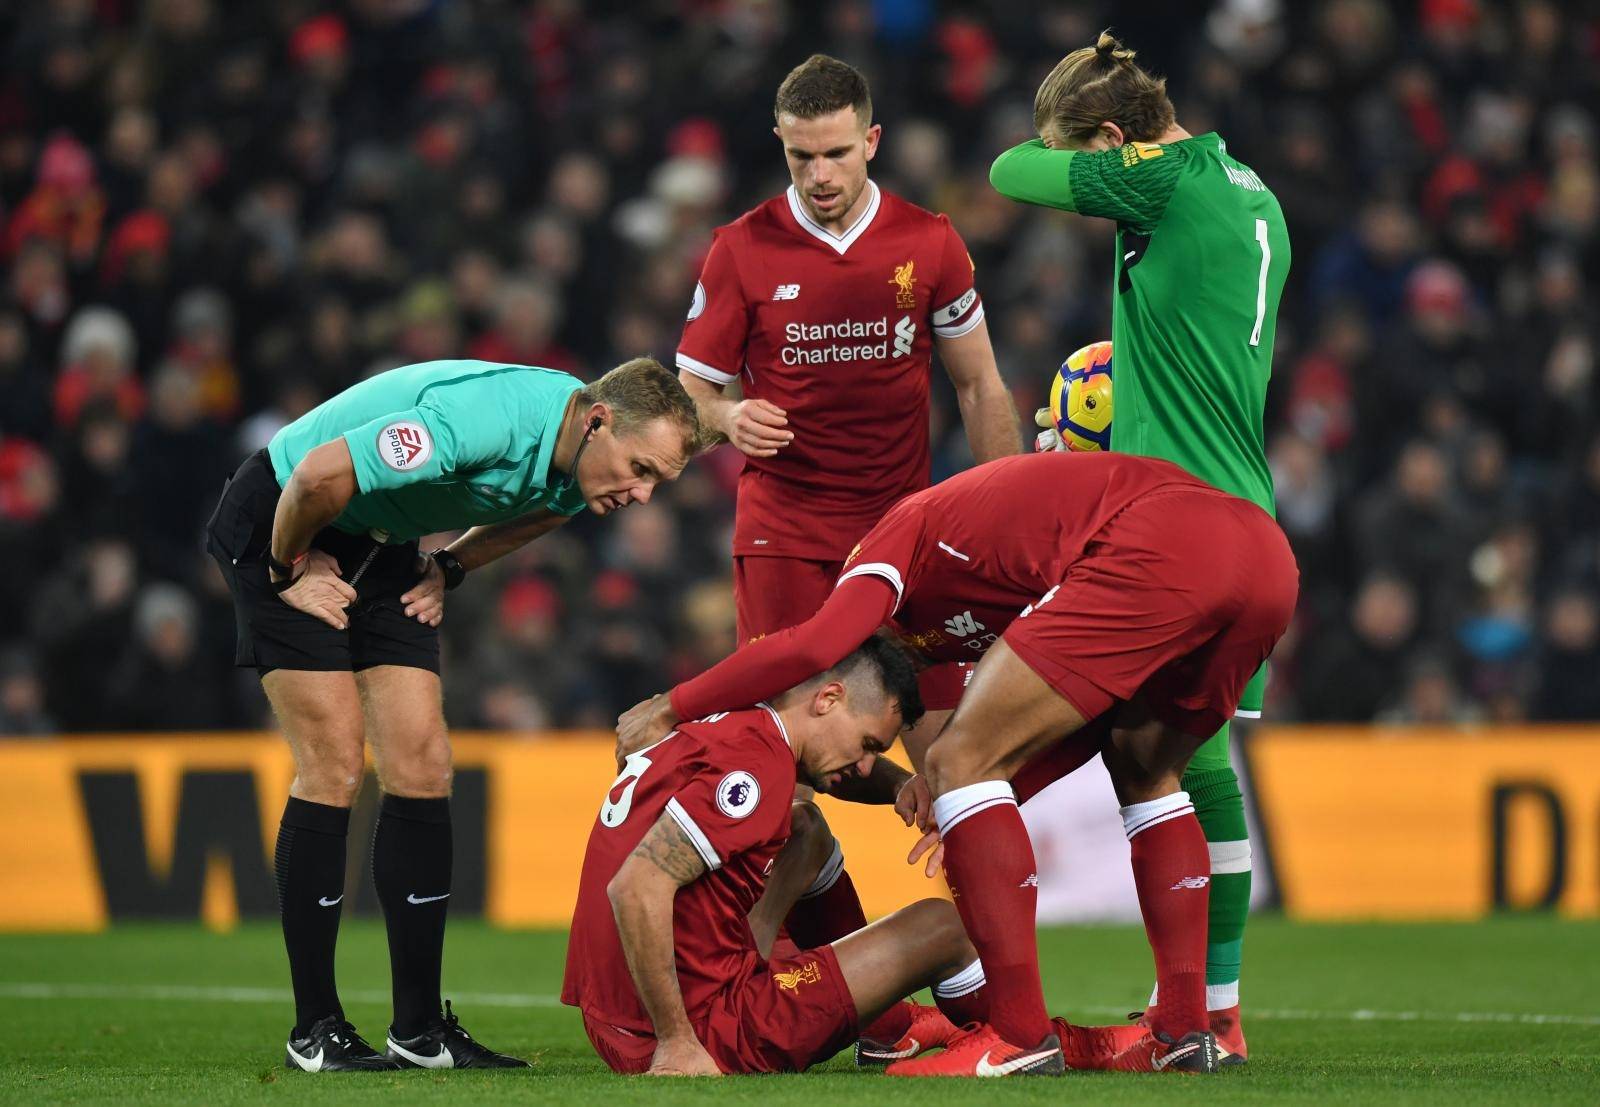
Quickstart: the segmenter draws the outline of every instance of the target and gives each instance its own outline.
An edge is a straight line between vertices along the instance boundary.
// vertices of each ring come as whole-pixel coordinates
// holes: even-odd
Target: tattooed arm
[[[707,863],[672,816],[664,812],[617,872],[607,887],[624,953],[639,996],[651,1020],[658,1043],[651,1069],[652,1074],[717,1075],[719,1070],[696,1037],[686,1011],[676,971],[673,919],[675,897],[679,889],[707,873]]]

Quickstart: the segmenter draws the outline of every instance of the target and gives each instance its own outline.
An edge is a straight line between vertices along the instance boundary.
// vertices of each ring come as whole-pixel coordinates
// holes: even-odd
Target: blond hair
[[[667,419],[677,424],[684,433],[686,452],[694,452],[700,440],[701,430],[694,403],[676,376],[651,357],[637,357],[620,364],[580,390],[579,401],[584,406],[602,402],[611,408],[614,420],[613,433],[620,435],[628,434],[657,419]]]
[[[1086,145],[1105,121],[1117,124],[1128,141],[1154,141],[1174,125],[1174,109],[1166,93],[1165,78],[1156,78],[1134,63],[1135,52],[1125,47],[1108,29],[1100,34],[1095,46],[1078,49],[1062,59],[1040,85],[1035,98],[1034,124],[1041,137],[1053,137],[1072,149]]]

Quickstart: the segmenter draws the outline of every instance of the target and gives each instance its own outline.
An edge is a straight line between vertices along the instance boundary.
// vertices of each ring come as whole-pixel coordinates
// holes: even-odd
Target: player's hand
[[[721,1071],[700,1042],[692,1037],[684,1039],[662,1040],[658,1042],[647,1076],[721,1076]]]
[[[430,555],[419,555],[417,570],[420,575],[418,581],[399,598],[405,606],[405,615],[431,627],[440,626],[444,612],[445,581],[443,571]]]
[[[322,550],[313,548],[304,557],[304,567],[291,586],[279,594],[279,598],[290,607],[318,618],[335,629],[344,630],[348,628],[347,607],[357,599],[357,590],[341,578],[339,563],[333,556]]]
[[[759,399],[746,399],[733,405],[724,429],[730,442],[745,455],[755,457],[772,457],[793,439],[793,433],[787,429],[786,412],[767,401]]]
[[[620,772],[628,756],[665,738],[679,720],[672,708],[669,695],[661,693],[630,708],[618,718],[617,731],[616,760]]]
[[[924,868],[925,874],[928,878],[934,878],[943,868],[944,847],[937,827],[929,826],[909,854],[907,863],[915,866],[925,853],[927,858]]]
[[[1057,430],[1049,406],[1036,409],[1035,422],[1042,430],[1036,437],[1034,443],[1035,452],[1050,452],[1064,450],[1065,446]]]
[[[931,824],[932,804],[931,794],[923,774],[918,773],[911,776],[903,783],[897,794],[894,808],[907,827],[915,826],[918,830],[926,832]]]

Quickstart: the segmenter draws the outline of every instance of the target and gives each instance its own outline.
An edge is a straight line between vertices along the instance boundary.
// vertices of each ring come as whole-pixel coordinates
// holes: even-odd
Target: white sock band
[[[1235,981],[1226,984],[1206,985],[1206,1007],[1208,1012],[1223,1010],[1239,1005],[1239,981]]]
[[[1251,843],[1247,838],[1242,840],[1210,842],[1208,844],[1212,874],[1232,874],[1250,872],[1252,859]]]
[[[815,897],[827,891],[836,884],[844,870],[844,860],[840,843],[835,839],[832,852],[813,882],[798,898],[804,899]]]
[[[954,975],[934,985],[932,990],[935,996],[948,999],[958,998],[972,993],[985,985],[986,977],[980,960],[975,959],[971,964]]]
[[[1016,802],[1010,783],[1005,781],[984,781],[953,790],[935,800],[933,807],[933,818],[942,835],[947,835],[962,821],[979,812],[995,806],[1008,805],[1016,808]]]
[[[1239,981],[1223,984],[1208,984],[1206,988],[1206,1008],[1208,1012],[1225,1010],[1239,1005]],[[1149,1004],[1150,1008],[1158,1005],[1158,986],[1152,990]]]
[[[1187,792],[1179,791],[1157,799],[1127,806],[1121,808],[1126,836],[1130,840],[1143,831],[1170,820],[1193,814],[1194,809]]]

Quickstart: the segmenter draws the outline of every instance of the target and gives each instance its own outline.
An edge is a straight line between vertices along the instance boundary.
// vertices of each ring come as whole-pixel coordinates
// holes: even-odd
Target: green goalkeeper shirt
[[[1290,262],[1290,246],[1280,203],[1251,169],[1229,156],[1219,135],[1210,133],[1166,144],[1132,143],[1100,153],[1052,150],[1036,139],[1005,152],[994,162],[989,179],[997,190],[1012,199],[1115,220],[1118,225],[1112,324],[1115,410],[1112,447],[1118,451],[1168,459],[1218,487],[1274,511],[1273,491],[1263,443],[1263,416],[1279,304]]]

